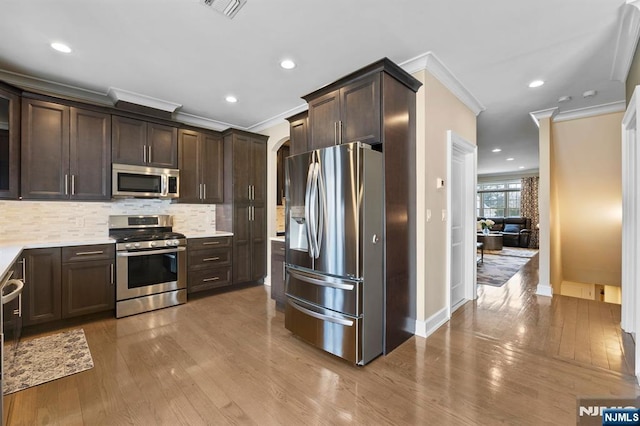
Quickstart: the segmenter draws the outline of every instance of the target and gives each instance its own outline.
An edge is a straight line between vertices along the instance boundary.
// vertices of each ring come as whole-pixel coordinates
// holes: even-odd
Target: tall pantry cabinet
[[[249,282],[261,281],[266,276],[266,252],[267,248],[266,223],[266,144],[268,137],[244,131],[230,129],[223,133],[224,153],[224,204],[216,206],[216,226],[218,230],[233,232],[233,284]]]

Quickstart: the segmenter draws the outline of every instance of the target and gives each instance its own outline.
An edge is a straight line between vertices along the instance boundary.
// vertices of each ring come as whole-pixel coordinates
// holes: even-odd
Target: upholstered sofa
[[[526,248],[529,244],[531,229],[531,218],[515,217],[498,217],[482,218],[478,217],[478,221],[482,219],[489,219],[495,222],[491,229],[491,233],[501,233],[503,236],[503,246],[520,247]]]

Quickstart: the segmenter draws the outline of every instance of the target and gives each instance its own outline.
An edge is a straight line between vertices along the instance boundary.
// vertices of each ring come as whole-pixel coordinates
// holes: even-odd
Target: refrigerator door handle
[[[310,209],[311,197],[311,193],[313,178],[314,163],[311,163],[309,166],[306,184],[305,199],[305,219],[307,238],[308,243],[309,247],[309,256],[313,258],[314,256],[314,248],[312,242],[313,238],[311,226],[311,214]]]
[[[318,220],[316,236],[316,248],[317,254],[316,258],[320,256],[320,252],[322,245],[322,239],[324,228],[324,221],[326,214],[326,196],[323,176],[322,175],[322,171],[319,163],[315,163],[317,172],[316,179],[316,191],[318,195]]]
[[[311,192],[311,196],[310,211],[311,215],[312,243],[314,249],[314,253],[313,257],[316,259],[320,256],[319,249],[318,239],[319,225],[319,208],[318,185],[318,179],[319,167],[317,162],[313,162],[313,174]]]
[[[310,316],[321,320],[339,324],[341,325],[350,327],[354,325],[354,321],[335,317],[318,313],[308,309],[301,306],[289,299],[288,302],[291,307],[305,314]]]
[[[333,279],[325,276],[325,279],[321,279],[315,278],[307,274],[297,271],[293,269],[289,268],[288,270],[290,275],[297,279],[308,283],[325,287],[329,287],[349,291],[353,291],[356,285],[352,284],[347,284],[343,281],[338,279]]]

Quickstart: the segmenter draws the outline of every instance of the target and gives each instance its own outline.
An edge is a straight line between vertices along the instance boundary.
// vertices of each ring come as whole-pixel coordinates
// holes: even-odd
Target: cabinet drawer
[[[188,293],[191,293],[216,288],[231,285],[231,268],[219,268],[215,269],[208,269],[196,271],[190,271],[188,274]]]
[[[64,247],[62,249],[62,263],[95,260],[111,260],[114,258],[115,248],[113,244],[105,244],[101,245],[88,245]]]
[[[206,269],[214,267],[220,267],[231,266],[231,248],[222,248],[218,249],[189,251],[189,270]]]
[[[197,250],[217,248],[226,247],[231,247],[231,237],[213,237],[209,238],[204,238],[188,239],[188,246],[190,250]]]

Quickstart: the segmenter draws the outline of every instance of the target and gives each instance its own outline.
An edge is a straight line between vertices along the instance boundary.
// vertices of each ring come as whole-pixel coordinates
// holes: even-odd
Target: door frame
[[[636,315],[636,309],[640,304],[640,293],[637,288],[638,273],[639,269],[636,265],[640,251],[640,198],[637,194],[640,189],[638,181],[640,174],[640,150],[637,145],[638,139],[639,119],[638,114],[640,98],[640,86],[636,86],[621,123],[622,129],[622,240],[621,325],[622,330],[635,336],[640,327],[640,315]],[[640,384],[640,353],[636,340],[635,361],[635,373],[636,379]]]
[[[451,304],[451,271],[452,265],[451,252],[452,236],[450,223],[452,200],[452,188],[450,184],[452,176],[452,164],[454,152],[462,154],[464,158],[464,196],[467,201],[463,219],[464,247],[465,256],[464,269],[464,300],[456,308],[469,301],[477,298],[476,269],[476,210],[475,206],[477,187],[477,146],[448,129],[447,134],[447,167],[445,184],[447,204],[446,251],[447,318],[450,319],[454,308]]]

